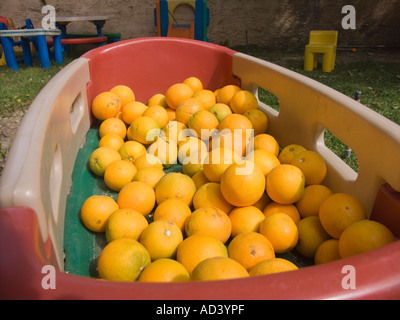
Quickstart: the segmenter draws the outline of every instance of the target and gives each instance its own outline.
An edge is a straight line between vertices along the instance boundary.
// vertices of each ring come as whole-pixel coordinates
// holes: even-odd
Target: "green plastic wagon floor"
[[[118,193],[111,190],[105,185],[103,178],[95,175],[89,169],[88,162],[91,154],[98,146],[99,140],[98,127],[89,128],[84,145],[79,151],[76,159],[72,176],[72,185],[71,190],[67,198],[64,229],[65,272],[72,274],[91,277],[99,277],[96,270],[97,264],[97,260],[102,250],[107,243],[104,233],[94,233],[85,228],[80,218],[80,211],[83,204],[86,199],[93,195],[106,195],[110,196],[116,200]],[[293,262],[299,267],[303,267],[311,265],[312,261],[305,259],[292,250],[291,252],[283,254],[277,254],[277,257],[285,258]],[[181,165],[177,164],[164,171],[166,172],[181,172]],[[151,223],[153,215],[151,214],[146,217]]]

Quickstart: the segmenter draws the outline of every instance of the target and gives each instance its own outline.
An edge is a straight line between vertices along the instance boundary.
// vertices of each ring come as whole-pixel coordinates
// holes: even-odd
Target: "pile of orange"
[[[394,236],[385,226],[367,219],[367,214],[361,202],[350,194],[333,192],[323,184],[328,169],[323,158],[316,152],[297,144],[291,144],[282,148],[268,130],[268,118],[258,107],[258,100],[253,93],[231,84],[214,91],[206,89],[199,78],[191,77],[172,85],[164,92],[155,94],[146,102],[137,102],[131,88],[122,84],[96,96],[92,105],[93,116],[99,120],[99,145],[90,156],[89,169],[113,191],[115,196],[105,195],[93,195],[86,200],[81,209],[81,219],[86,228],[94,232],[104,232],[108,243],[99,256],[97,270],[101,278],[120,281],[151,281],[156,282],[212,280],[254,276],[293,270],[300,268],[289,260],[282,258],[282,254],[295,253],[315,260],[316,265],[368,251],[394,241]]]

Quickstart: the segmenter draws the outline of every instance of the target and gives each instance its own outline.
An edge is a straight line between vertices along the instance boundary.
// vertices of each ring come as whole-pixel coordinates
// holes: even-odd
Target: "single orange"
[[[275,273],[291,271],[300,269],[295,265],[295,264],[290,261],[286,259],[280,258],[275,258],[266,260],[260,262],[252,268],[250,269],[249,274],[250,276],[254,276],[271,274]]]
[[[128,125],[129,125],[136,119],[143,115],[144,111],[148,108],[146,105],[141,102],[137,101],[133,101],[125,105],[121,113],[121,117],[124,122]]]
[[[178,144],[186,139],[189,135],[189,131],[186,125],[180,122],[173,120],[174,121],[169,121],[162,129],[165,135],[165,137],[173,140]]]
[[[123,139],[125,139],[127,129],[125,123],[121,120],[117,118],[108,118],[101,123],[99,129],[99,134],[101,139],[105,134],[110,133],[114,133],[119,135]]]
[[[367,218],[366,210],[361,202],[355,196],[345,193],[334,193],[325,200],[322,203],[319,209],[319,216],[322,226],[330,236],[338,240],[341,234],[348,226],[357,221],[362,220]]]
[[[223,257],[212,257],[214,258],[209,258],[202,261],[196,266],[192,273],[191,279],[195,281],[202,281],[221,280],[241,278],[249,277],[247,270],[239,263],[231,258]]]
[[[253,134],[253,127],[252,123],[248,118],[243,115],[239,114],[230,114],[232,115],[227,115],[220,123],[218,129],[221,134],[224,130],[227,130],[231,132],[236,132],[243,135],[244,136],[249,139]]]
[[[99,176],[103,177],[106,169],[112,162],[119,160],[121,160],[121,157],[118,151],[112,148],[106,147],[99,147],[92,152],[89,159],[89,166],[92,172]]]
[[[258,109],[254,109],[252,110],[246,111],[243,115],[249,119],[252,122],[254,131],[254,136],[261,134],[266,133],[266,132],[268,128],[268,119],[266,114],[260,110]]]
[[[126,141],[121,147],[118,151],[121,155],[121,159],[126,160],[128,160],[133,163],[141,156],[146,155],[146,149],[144,145],[137,141]]]
[[[235,94],[232,98],[230,102],[230,106],[232,110],[234,113],[243,114],[248,111],[257,109],[258,105],[258,100],[254,94],[249,91],[245,90],[241,90]]]
[[[108,165],[104,173],[104,182],[111,190],[119,192],[124,186],[131,182],[135,176],[137,172],[137,168],[135,167],[133,163],[128,160],[118,160]]]
[[[216,104],[216,98],[214,92],[210,91],[212,90],[203,89],[194,93],[193,98],[199,99],[201,101],[203,109],[206,110],[207,110],[212,106]]]
[[[95,118],[102,121],[106,119],[116,117],[121,107],[121,103],[118,96],[111,92],[107,91],[99,94],[95,97],[92,103],[91,108],[92,113]]]
[[[291,144],[284,147],[279,154],[278,158],[282,164],[290,164],[293,160],[300,152],[304,151],[308,150],[307,149],[300,145],[296,144]]]
[[[186,238],[181,242],[178,248],[177,253],[177,261],[184,265],[189,274],[192,274],[193,269],[202,261],[208,258],[219,257],[228,257],[228,252],[226,247],[221,241],[214,237],[206,235],[201,234],[197,234]]]
[[[140,181],[144,182],[154,189],[157,184],[161,178],[165,175],[165,173],[161,168],[157,167],[144,167],[137,171],[137,172],[133,179],[135,181]]]
[[[295,166],[287,164],[282,164],[271,170],[271,172],[267,175],[266,182],[266,190],[270,198],[274,201],[283,204],[290,204],[294,203],[300,199],[303,195],[304,191],[304,175],[300,169]]]
[[[141,213],[145,216],[151,212],[154,207],[155,203],[155,193],[153,189],[145,183],[140,181],[133,181],[121,189],[117,197],[117,201],[119,208],[124,209],[124,208],[133,209]]]
[[[107,221],[110,215],[115,211],[119,209],[118,205],[112,197],[104,195],[93,195],[86,199],[81,209],[81,219],[85,227],[91,231],[96,232],[104,232],[105,230]]]
[[[276,139],[271,135],[265,133],[254,136],[250,141],[250,145],[255,148],[254,149],[254,150],[261,149],[265,150],[273,154],[277,157],[278,157],[279,151],[279,145]]]
[[[339,252],[338,246],[339,240],[335,239],[330,239],[321,243],[318,247],[316,251],[314,256],[314,260],[316,265],[322,264],[338,260],[341,258]]]
[[[228,167],[222,175],[221,180],[221,191],[225,199],[234,206],[247,206],[252,205],[258,201],[262,196],[265,190],[265,178],[261,170],[252,161],[244,161],[241,163],[235,163]]]
[[[161,169],[162,171],[163,169],[163,165],[160,159],[154,155],[152,154],[147,154],[147,153],[137,157],[134,162],[134,164],[138,170],[138,171],[144,168],[151,167],[156,167]]]
[[[209,182],[210,182],[207,178],[205,174],[203,169],[198,171],[192,176],[192,180],[194,181],[196,188],[197,189],[198,189],[203,185]]]
[[[298,241],[298,231],[297,227],[292,218],[287,215],[283,213],[273,213],[267,217],[261,222],[259,232],[267,238],[271,243],[276,253],[283,253],[288,252],[293,249],[296,245]]]
[[[227,214],[229,214],[233,207],[230,203],[226,201],[222,194],[220,184],[215,182],[207,182],[198,188],[195,193],[193,199],[193,203],[194,209],[198,209],[204,207],[215,207],[221,210]]]
[[[187,78],[182,82],[185,84],[189,85],[195,93],[199,91],[203,90],[203,85],[200,79],[196,77],[192,76],[192,77]]]
[[[120,135],[113,133],[107,133],[109,134],[105,134],[100,140],[99,143],[99,147],[108,147],[117,150],[117,151],[123,146],[124,142],[123,137],[122,139]]]
[[[211,137],[216,133],[219,123],[217,119],[211,112],[204,110],[199,110],[193,114],[190,118],[188,122],[188,127],[196,132],[198,138],[208,141],[210,137]]]
[[[261,210],[254,206],[246,206],[244,207],[236,207],[229,213],[229,217],[231,221],[232,225],[232,237],[234,237],[241,233],[246,232],[258,232],[259,230],[260,223],[265,219],[264,215]]]
[[[182,201],[191,207],[192,203],[193,197],[196,191],[196,187],[192,179],[188,176],[184,174],[177,172],[170,172],[163,176],[160,180],[156,186],[155,190],[156,200],[158,205],[162,203],[166,199],[174,198]]]
[[[158,94],[154,94],[146,103],[148,107],[150,107],[156,105],[163,106],[161,107],[166,108],[168,107],[166,102],[165,95],[160,93],[156,93]]]
[[[249,271],[251,268],[261,261],[269,259],[275,258],[275,253],[272,245],[269,240],[259,233],[255,232],[244,232],[246,233],[241,233],[232,239],[228,247],[228,251],[229,257],[237,261],[238,262]]]
[[[177,249],[179,245],[183,240],[183,236],[181,231],[179,227],[171,221],[163,220],[158,220],[150,223],[143,231],[140,239],[140,243],[147,249],[150,255],[152,262],[158,259],[167,258],[172,259],[176,257]]]
[[[176,224],[180,228],[183,233],[185,229],[185,224],[187,219],[191,214],[191,210],[189,206],[182,201],[172,198],[164,201],[157,206],[154,212],[154,216],[153,217],[154,221],[161,220],[165,220],[170,221]]]
[[[318,248],[322,243],[331,237],[326,232],[321,224],[319,217],[315,216],[312,216],[301,219],[297,224],[299,234],[299,238],[298,242],[296,246],[296,251],[305,257],[310,258],[314,258],[316,252]]]
[[[301,216],[302,217],[315,216],[319,216],[319,209],[321,205],[329,196],[333,194],[333,193],[329,188],[324,185],[312,185],[305,187],[303,197],[295,203],[296,206]]]
[[[272,153],[263,149],[257,149],[252,152],[248,154],[247,153],[246,160],[253,161],[262,171],[265,177],[271,172],[271,170],[281,164],[277,157]]]
[[[133,140],[137,141],[143,144],[149,144],[155,141],[157,136],[159,136],[161,130],[158,124],[153,118],[146,116],[141,116],[133,121],[128,129]]]
[[[338,244],[339,255],[343,258],[351,257],[360,254],[376,249],[393,242],[397,240],[396,239],[392,232],[384,225],[376,221],[364,219],[356,222],[347,227],[340,236]]]
[[[306,186],[316,184],[321,184],[325,178],[327,171],[327,167],[325,162],[321,155],[314,151],[308,150],[302,152],[295,156],[291,163],[292,165],[296,166],[301,169],[305,177],[305,182]]]
[[[188,272],[184,266],[175,260],[171,259],[163,258],[154,261],[145,268],[140,275],[138,282],[181,282],[190,281],[190,276]]]
[[[121,108],[124,108],[125,105],[130,102],[135,101],[135,95],[133,91],[129,86],[123,85],[119,85],[115,86],[109,91],[115,94],[119,97],[121,104]]]
[[[215,207],[205,206],[207,207],[202,207],[193,211],[186,221],[185,226],[185,230],[187,237],[196,234],[203,234],[215,237],[224,243],[228,240],[231,234],[231,222],[229,218],[226,213],[219,209]]]
[[[156,121],[160,128],[164,127],[168,122],[168,114],[166,110],[166,109],[161,106],[157,105],[156,105],[149,107],[144,111],[142,115],[144,116],[148,116],[152,118]]]
[[[229,106],[225,104],[221,103],[216,103],[207,110],[209,111],[215,115],[219,122],[221,122],[226,116],[231,114],[233,113]]]
[[[199,111],[204,109],[200,100],[195,98],[190,98],[181,102],[177,107],[175,113],[176,120],[183,123],[183,124],[188,125],[189,120],[193,114]]]
[[[232,149],[223,147],[218,147],[211,150],[205,160],[203,166],[204,173],[208,180],[212,182],[221,182],[222,175],[229,166],[234,163],[241,161],[241,157],[237,152]]]
[[[183,83],[177,83],[172,85],[166,90],[165,97],[167,105],[172,109],[176,110],[179,104],[183,102],[183,101],[192,97],[194,93],[193,89],[188,85]]]

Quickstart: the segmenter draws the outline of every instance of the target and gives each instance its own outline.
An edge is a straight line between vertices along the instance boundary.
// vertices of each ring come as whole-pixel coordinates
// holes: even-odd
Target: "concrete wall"
[[[311,29],[333,29],[339,31],[339,46],[375,46],[380,45],[400,47],[400,0],[394,0],[278,0],[208,0],[207,4],[210,10],[210,25],[208,29],[208,36],[211,42],[233,46],[246,44],[246,30],[248,43],[267,47],[287,49],[301,47],[308,41],[308,34]],[[40,27],[42,18],[46,16],[40,12],[44,2],[53,5],[60,16],[83,15],[96,15],[111,14],[115,17],[108,21],[103,30],[109,33],[120,32],[123,39],[152,36],[156,36],[156,28],[154,22],[153,10],[155,6],[155,0],[12,0],[0,0],[0,14],[5,16],[12,17],[17,26],[22,25],[25,18],[31,18],[36,26]],[[356,12],[356,30],[344,30],[341,24],[344,16],[341,12],[343,5],[354,5]],[[67,29],[71,32],[95,32],[94,25],[87,23],[71,23]],[[181,10],[180,15],[185,15],[185,11]],[[192,12],[187,11],[189,18]]]

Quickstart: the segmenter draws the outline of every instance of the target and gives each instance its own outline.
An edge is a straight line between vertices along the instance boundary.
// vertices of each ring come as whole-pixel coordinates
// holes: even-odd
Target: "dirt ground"
[[[353,53],[348,49],[338,49],[336,61],[339,62],[366,61],[370,60],[371,61],[394,62],[400,63],[400,55],[398,50],[390,50],[382,48],[378,49],[362,48]],[[8,152],[13,142],[15,134],[18,128],[24,114],[28,108],[28,106],[24,108],[17,110],[8,117],[0,118],[0,177],[6,162]],[[289,53],[279,54],[279,51],[272,54],[265,54],[265,56],[260,55],[260,58],[264,59],[285,67],[287,62],[292,59],[299,59],[299,53]]]

